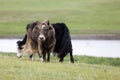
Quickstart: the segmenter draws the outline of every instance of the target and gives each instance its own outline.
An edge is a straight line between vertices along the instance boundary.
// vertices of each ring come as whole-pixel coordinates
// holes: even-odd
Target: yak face
[[[45,21],[43,22],[38,24],[34,27],[33,31],[33,35],[35,38],[33,39],[38,39],[40,41],[45,42],[49,36],[50,34],[50,32],[52,28],[49,22],[50,21]]]

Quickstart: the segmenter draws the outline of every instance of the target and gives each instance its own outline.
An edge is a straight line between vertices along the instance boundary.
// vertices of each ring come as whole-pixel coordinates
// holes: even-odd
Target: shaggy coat
[[[26,34],[23,40],[21,41],[17,41],[17,47],[18,45],[17,50],[18,50],[17,55],[18,57],[22,57],[23,55],[23,54],[27,53],[30,54],[30,59],[31,57],[33,61],[33,55],[36,53],[38,53],[38,46],[37,48],[38,45],[36,41],[33,41],[32,36],[32,31],[35,25],[36,26],[39,22],[38,21],[36,22],[34,22],[30,24],[28,24],[26,28],[27,28]]]
[[[74,59],[72,53],[72,46],[71,39],[70,35],[69,30],[65,24],[63,23],[55,23],[57,24],[52,24],[55,30],[56,35],[55,33],[56,40],[56,44],[54,49],[54,53],[58,55],[57,56],[61,59],[58,61],[62,62],[65,56],[69,53],[70,53],[70,61],[74,63]]]
[[[58,56],[58,58],[60,58],[59,62],[63,62],[65,56],[69,53],[70,55],[70,60],[73,64],[74,62],[74,60],[72,52],[72,46],[71,39],[70,35],[69,30],[65,24],[63,23],[56,23],[51,25],[53,26],[53,27],[55,31],[55,36],[56,42],[53,53],[55,53],[53,54]],[[26,34],[22,41],[18,41],[17,44],[19,47],[20,47],[25,44],[27,39],[27,35]],[[29,26],[28,25],[26,29],[28,30],[29,28],[33,28]],[[35,27],[34,24],[33,27]]]
[[[37,42],[38,47],[38,51],[39,55],[43,56],[42,57],[42,61],[46,61],[46,53],[47,55],[47,62],[51,61],[50,60],[50,53],[53,52],[55,45],[56,41],[55,37],[55,33],[54,29],[50,23],[49,21],[45,21],[41,23],[36,25],[33,29],[32,32],[32,40],[36,42]]]

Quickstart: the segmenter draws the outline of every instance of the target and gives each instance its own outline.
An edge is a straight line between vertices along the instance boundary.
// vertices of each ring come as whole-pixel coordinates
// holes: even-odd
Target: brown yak
[[[55,33],[54,29],[48,20],[43,22],[42,23],[37,21],[38,22],[33,22],[33,23],[28,25],[27,28],[28,28],[27,31],[27,38],[26,42],[24,46],[21,47],[19,48],[18,49],[17,57],[18,55],[18,57],[22,57],[22,55],[23,53],[21,52],[28,53],[30,54],[30,59],[31,57],[33,61],[33,55],[36,53],[38,53],[40,58],[41,58],[42,61],[46,61],[46,53],[47,55],[47,62],[51,61],[50,60],[50,53],[53,52],[55,45],[56,41],[55,37]],[[24,47],[21,50],[20,48]]]

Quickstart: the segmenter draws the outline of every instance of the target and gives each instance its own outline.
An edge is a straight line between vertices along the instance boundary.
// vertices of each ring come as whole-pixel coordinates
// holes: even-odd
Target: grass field
[[[42,20],[49,19],[52,23],[61,22],[65,22],[68,26],[72,34],[120,34],[120,4],[120,0],[70,0],[49,0],[51,1],[45,0],[0,0],[0,36],[17,35],[23,35],[25,32],[25,28],[27,24],[33,21],[39,20],[40,21],[44,21]]]
[[[69,63],[69,57],[66,57],[64,62],[62,63],[58,63],[58,59],[52,56],[51,62],[47,63],[45,63],[38,61],[38,58],[35,58],[35,60],[33,62],[29,60],[27,56],[22,57],[24,58],[18,59],[16,56],[16,54],[10,53],[0,53],[0,80],[119,80],[120,78],[120,58],[99,58],[84,56],[74,56],[75,60],[75,64]],[[117,65],[111,64],[111,62],[115,62],[113,61],[118,62]],[[91,62],[88,61],[92,60],[91,61]],[[94,62],[93,60],[94,58]]]
[[[67,24],[72,34],[120,34],[120,0],[48,0],[0,0],[0,36],[17,36],[22,35],[26,32],[25,28],[27,24],[33,21],[38,21],[36,20],[42,21],[46,19],[48,19],[53,23],[59,22],[63,22]],[[30,61],[27,56],[24,57],[20,59],[18,59],[14,53],[1,53],[0,51],[0,80],[119,80],[120,78],[120,58],[101,58],[85,56],[74,56],[75,60],[75,64],[69,63],[69,58],[68,56],[66,57],[64,62],[63,63],[59,63],[57,58],[52,56],[51,62],[49,63],[45,63],[38,61],[38,57],[35,58],[35,61]]]

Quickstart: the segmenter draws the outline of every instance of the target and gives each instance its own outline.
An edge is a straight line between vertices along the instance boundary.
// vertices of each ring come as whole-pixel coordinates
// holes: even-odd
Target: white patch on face
[[[45,36],[42,34],[40,34],[39,37],[40,40],[45,40]]]
[[[46,25],[42,25],[41,29],[43,29],[45,26]]]

